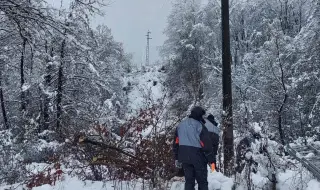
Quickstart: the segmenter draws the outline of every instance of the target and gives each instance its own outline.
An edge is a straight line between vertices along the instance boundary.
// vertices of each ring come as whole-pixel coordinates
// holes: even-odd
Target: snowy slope
[[[163,83],[165,75],[164,71],[161,70],[161,66],[147,67],[144,71],[135,71],[129,74],[125,79],[126,86],[125,87],[129,89],[127,93],[128,99],[128,108],[129,115],[135,115],[139,110],[144,108],[153,104],[159,103],[163,97],[164,93]],[[106,189],[108,190],[117,189],[117,187],[121,186],[119,182],[112,182],[82,181],[76,177],[72,177],[65,172],[62,176],[61,180],[56,182],[54,186],[47,185],[43,185],[39,187],[34,188],[34,190],[58,190],[62,189],[75,190],[99,190]],[[232,179],[228,178],[217,172],[209,173],[208,178],[210,189],[211,190],[219,189],[224,190],[230,190],[233,183]],[[135,181],[132,182],[122,182],[123,189],[130,190],[138,190],[142,189],[142,183]],[[174,181],[168,182],[168,190],[184,190],[184,183],[183,179],[178,181]],[[35,164],[36,168],[34,173],[42,172],[45,167],[46,166],[42,164]],[[18,190],[23,190],[24,186],[17,184],[12,187]],[[8,186],[0,186],[0,190],[5,190],[11,188]],[[67,169],[63,170],[67,172]]]
[[[69,190],[112,190],[119,189],[126,190],[141,190],[143,185],[140,180],[130,181],[121,181],[123,182],[115,181],[88,181],[90,180],[83,181],[74,176],[70,176],[68,173],[72,170],[62,167],[62,174],[56,182],[52,185],[48,185],[48,184],[32,188],[35,190],[60,190],[64,189]],[[218,172],[209,172],[208,178],[209,184],[209,190],[230,190],[233,184],[233,180],[224,176]],[[183,178],[176,178],[175,181],[171,181],[167,182],[165,190],[184,190],[184,183]],[[50,165],[46,164],[38,164],[34,163],[27,166],[29,171],[34,174],[37,174],[46,170]],[[0,186],[0,190],[9,190],[13,189],[18,190],[22,190],[29,189],[23,183],[21,184],[16,184],[11,186],[5,185]],[[51,175],[52,177],[56,170],[50,170]],[[146,185],[144,189],[149,189]]]
[[[142,184],[136,181],[132,182],[125,182],[111,181],[107,182],[95,181],[82,181],[75,177],[72,177],[68,175],[63,175],[62,180],[56,182],[55,186],[47,185],[41,185],[43,186],[33,188],[33,190],[60,190],[64,189],[69,190],[112,190],[116,189],[135,190],[139,190],[143,189]],[[208,177],[209,185],[209,190],[231,190],[233,183],[232,179],[228,178],[224,176],[218,172],[209,173]],[[184,184],[183,180],[182,181],[168,182],[168,190],[184,190]],[[12,186],[0,186],[0,190],[8,190],[13,187],[15,190],[24,190],[25,186],[17,184]]]
[[[122,186],[119,182],[108,182],[86,181],[82,181],[75,177],[64,175],[61,181],[58,181],[55,186],[45,185],[38,187],[34,188],[33,190],[86,190],[110,190],[121,189],[120,186],[124,190],[142,190],[142,184],[137,182],[122,182]],[[232,190],[233,180],[224,176],[220,172],[208,173],[209,190]],[[294,175],[298,175],[289,171],[279,176],[279,182],[278,186],[279,190],[291,190],[295,188],[300,188],[292,183],[295,179]],[[320,183],[316,180],[306,181],[306,186],[305,190],[320,190]],[[168,190],[184,190],[184,181],[176,181],[169,184]],[[15,185],[12,187],[16,190],[23,190],[23,186]],[[258,183],[259,180],[265,180],[255,175],[254,183]],[[6,190],[10,189],[10,186],[0,186],[0,190]],[[241,186],[235,189],[237,190],[245,190]]]
[[[142,183],[136,182],[122,182],[122,184],[119,182],[114,182],[86,181],[82,181],[77,178],[65,175],[62,180],[57,182],[55,186],[48,185],[44,185],[39,187],[33,188],[33,190],[86,190],[108,190],[121,189],[120,186],[124,190],[139,190],[143,189],[142,187]],[[209,183],[209,190],[231,190],[232,184],[233,184],[231,179],[227,178],[220,173],[216,172],[209,175],[208,179]],[[168,185],[168,190],[184,190],[184,181],[178,182],[177,181]],[[16,185],[12,187],[16,190],[23,190],[23,186]],[[0,186],[0,190],[7,190],[11,187],[7,186]]]
[[[129,103],[128,107],[130,112],[135,113],[141,109],[145,108],[148,105],[156,103],[163,97],[163,84],[165,73],[161,70],[161,66],[155,66],[151,67],[147,67],[144,72],[140,70],[134,71],[125,78],[125,83],[129,89],[128,95]]]
[[[152,67],[146,68],[146,71],[135,71],[126,76],[124,80],[127,85],[128,90],[127,94],[128,98],[128,108],[129,115],[135,115],[139,110],[156,103],[162,100],[165,92],[163,84],[165,75],[164,71],[161,70],[161,66]],[[63,189],[70,190],[113,190],[117,189],[134,190],[138,190],[142,189],[142,183],[137,181],[127,182],[117,182],[83,181],[75,177],[68,175],[67,172],[62,175],[62,179],[58,181],[54,186],[46,185],[34,188],[34,190],[59,190]],[[209,190],[231,190],[233,185],[233,179],[226,177],[219,172],[208,173]],[[292,171],[288,170],[279,174],[278,177],[279,182],[278,185],[279,190],[292,190],[294,185],[296,185],[295,180],[299,174],[297,171]],[[320,182],[311,178],[305,181],[305,190],[320,190]],[[167,190],[184,190],[184,183],[183,179],[178,181],[169,181]],[[254,186],[262,188],[267,179],[258,173],[259,174],[253,174],[252,178]],[[12,187],[18,190],[23,190],[24,186],[17,184]],[[10,186],[0,186],[0,190],[6,190],[10,189]],[[241,185],[236,188],[236,190],[244,190]],[[44,166],[40,164],[38,170],[41,171]]]

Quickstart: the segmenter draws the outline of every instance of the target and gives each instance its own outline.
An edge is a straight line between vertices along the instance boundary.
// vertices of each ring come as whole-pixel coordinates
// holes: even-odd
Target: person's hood
[[[204,125],[205,123],[205,121],[203,117],[205,114],[205,110],[203,108],[196,106],[198,107],[194,107],[191,111],[191,115],[190,113],[189,118],[192,118],[203,123]]]

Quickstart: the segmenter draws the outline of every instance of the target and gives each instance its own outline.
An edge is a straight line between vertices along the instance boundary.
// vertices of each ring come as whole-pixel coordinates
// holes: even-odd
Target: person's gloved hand
[[[218,126],[218,124],[215,119],[215,117],[211,114],[209,114],[207,118],[214,126]]]
[[[175,160],[175,167],[179,169],[183,168],[182,167],[182,163],[181,163],[177,160]]]
[[[216,168],[215,165],[215,163],[211,163],[210,166],[211,172],[214,172]]]

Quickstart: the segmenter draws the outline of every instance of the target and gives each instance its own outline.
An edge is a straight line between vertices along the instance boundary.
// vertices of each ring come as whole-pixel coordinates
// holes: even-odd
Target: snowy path
[[[141,183],[137,182],[112,182],[90,181],[82,181],[75,177],[70,177],[72,176],[65,175],[62,181],[58,181],[55,186],[45,185],[38,187],[33,188],[33,190],[139,190],[143,189]],[[222,173],[218,172],[209,173],[208,177],[209,185],[209,190],[232,190],[233,180],[230,178],[225,177]],[[167,190],[184,190],[184,184],[183,180],[179,181],[174,181]],[[23,187],[16,185],[12,187],[16,190],[23,190]],[[10,186],[0,186],[0,190],[6,190],[10,189]]]
[[[209,190],[231,190],[233,185],[233,181],[232,179],[225,176],[222,173],[218,172],[212,172],[214,173],[209,172],[208,174]],[[184,182],[182,181],[177,181],[172,183],[171,188],[170,190],[184,190]],[[197,190],[197,187],[196,188]]]

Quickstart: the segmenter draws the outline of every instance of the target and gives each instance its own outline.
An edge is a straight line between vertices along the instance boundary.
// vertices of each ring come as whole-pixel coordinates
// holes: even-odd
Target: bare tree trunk
[[[304,141],[303,141],[305,146],[306,144],[307,146],[307,141],[306,130],[305,130],[302,117],[300,105],[299,105],[298,109],[299,113],[300,126],[301,132],[301,136],[303,137]]]
[[[280,48],[278,42],[278,40],[276,40],[276,45],[278,57],[279,65],[281,73],[281,82],[282,88],[284,95],[284,97],[280,106],[278,110],[278,128],[280,136],[281,143],[284,145],[285,145],[285,138],[284,131],[282,123],[282,116],[284,107],[287,101],[288,97],[287,89],[285,85],[285,81],[284,70],[282,62],[280,59]]]
[[[4,66],[2,60],[0,60],[0,100],[2,115],[5,129],[9,129],[9,125],[7,115],[4,101],[3,90],[2,75],[2,71],[4,70]]]
[[[46,69],[46,74],[44,78],[45,79],[44,83],[43,96],[44,100],[43,107],[43,130],[47,130],[49,127],[49,108],[50,98],[48,94],[47,94],[49,90],[49,85],[50,87],[52,77],[51,74],[52,66],[48,63],[50,62],[49,58],[47,58],[46,63],[47,64]],[[51,48],[50,53],[50,57],[53,57],[53,48]],[[47,41],[46,43],[46,53],[48,54],[49,51],[48,50]]]
[[[21,95],[20,93],[21,99],[21,109],[22,115],[24,115],[26,110],[26,96],[24,87],[25,83],[24,70],[24,61],[26,45],[27,39],[23,37],[22,36],[23,40],[22,49],[21,53],[20,66],[20,79]]]
[[[34,50],[32,46],[30,46],[31,54],[30,70],[30,76],[34,75],[33,74],[34,60]]]
[[[234,167],[233,169],[234,163],[234,150],[233,143],[234,145],[233,132],[233,126],[232,103],[232,90],[231,67],[231,62],[230,43],[230,39],[229,16],[229,0],[221,0],[222,20],[222,63],[223,71],[222,75],[223,91],[223,130],[224,130],[223,134],[224,162],[224,171],[227,176],[231,176],[233,173]]]
[[[60,63],[58,73],[58,78],[57,95],[57,100],[56,107],[57,105],[57,110],[56,117],[57,115],[56,129],[60,134],[61,136],[61,125],[62,107],[62,93],[63,87],[62,89],[63,81],[63,68],[64,64],[65,52],[66,41],[64,38],[61,45],[60,56]]]
[[[286,93],[284,96],[284,98],[280,107],[278,111],[278,128],[280,136],[281,143],[284,145],[285,145],[285,137],[283,128],[282,123],[282,115],[283,109],[286,103],[288,96]]]
[[[300,32],[302,28],[302,3],[300,0],[299,11],[299,28],[298,32]]]
[[[3,92],[1,84],[1,78],[0,81],[0,99],[1,105],[2,115],[4,123],[5,129],[9,129],[9,127],[7,115],[4,102]]]

